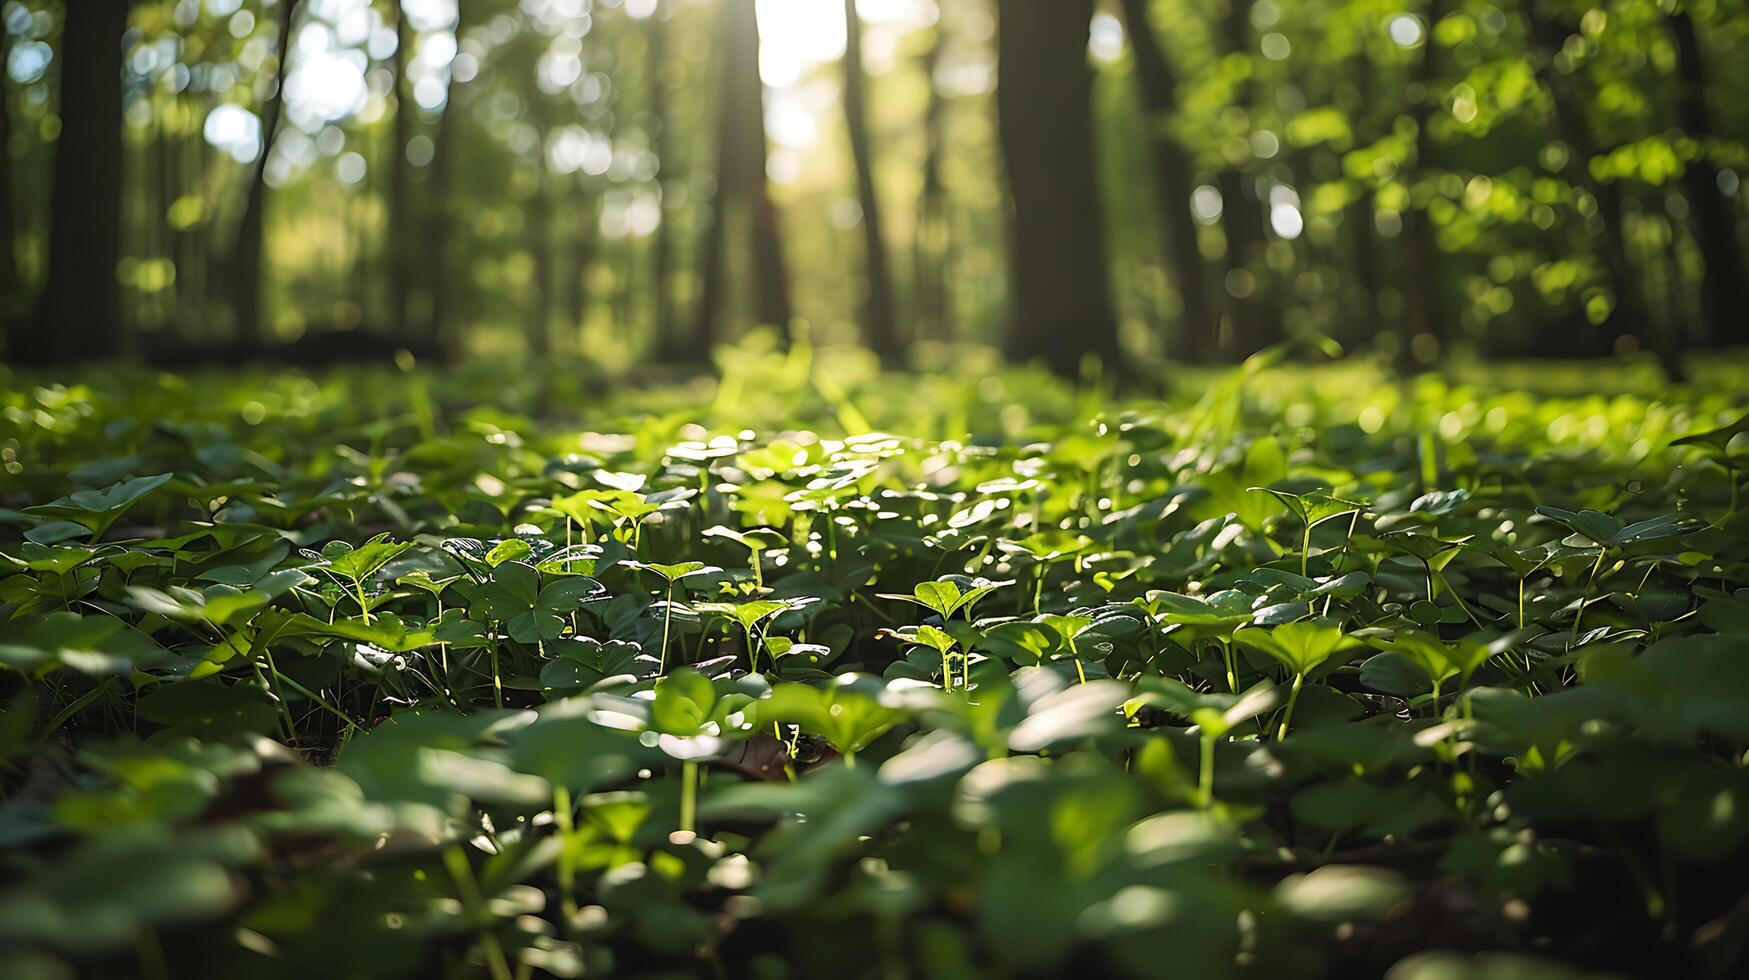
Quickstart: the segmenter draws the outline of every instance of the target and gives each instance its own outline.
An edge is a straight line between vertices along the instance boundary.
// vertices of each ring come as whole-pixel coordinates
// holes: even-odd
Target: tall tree
[[[1719,186],[1720,171],[1708,147],[1685,167],[1683,179],[1696,241],[1705,265],[1702,284],[1702,297],[1707,341],[1718,345],[1749,341],[1749,287],[1745,283],[1746,270],[1741,246],[1737,236],[1734,204]],[[1708,80],[1700,42],[1691,16],[1685,8],[1668,15],[1668,23],[1676,41],[1676,65],[1679,89],[1678,106],[1679,122],[1688,136],[1705,144],[1716,136],[1707,99]]]
[[[998,131],[1012,197],[1010,299],[1006,352],[1017,360],[1039,360],[1061,375],[1074,375],[1086,355],[1096,356],[1114,365],[1121,350],[1106,277],[1104,232],[1098,188],[1092,108],[1093,73],[1086,59],[1093,0],[998,0]]]
[[[263,109],[261,124],[261,146],[252,175],[245,204],[229,259],[231,282],[231,302],[236,335],[244,346],[258,346],[262,339],[261,306],[264,254],[265,208],[268,189],[266,175],[269,159],[277,140],[283,108],[284,83],[287,73],[293,24],[300,0],[278,0],[276,44],[274,50],[275,63],[271,68],[264,63],[262,71],[272,71],[271,84]]]
[[[388,157],[388,206],[384,241],[389,265],[389,295],[390,335],[402,344],[410,342],[409,310],[411,278],[410,230],[411,226],[408,149],[412,137],[415,103],[406,73],[413,39],[402,0],[391,0],[396,36],[396,46],[390,65],[394,103],[391,132],[392,143]]]
[[[10,48],[10,39],[4,10],[0,10],[0,334],[6,335],[9,347],[14,340],[13,329],[22,286],[17,259],[18,234],[14,209],[15,194],[11,148],[10,76],[6,69]]]
[[[1618,186],[1594,179],[1588,163],[1599,151],[1582,103],[1575,92],[1572,77],[1556,68],[1555,57],[1573,32],[1537,7],[1537,0],[1520,0],[1520,9],[1529,28],[1538,79],[1551,102],[1552,132],[1571,147],[1564,173],[1568,181],[1593,199],[1601,232],[1594,245],[1615,300],[1603,328],[1588,344],[1573,338],[1565,350],[1570,356],[1607,355],[1618,338],[1629,334],[1652,342],[1645,345],[1655,351],[1661,349],[1658,338],[1646,336],[1653,323],[1642,289],[1640,277],[1629,256],[1623,224],[1622,201]],[[1666,349],[1666,369],[1681,371]]]
[[[430,312],[425,331],[425,339],[432,353],[441,358],[448,354],[453,341],[451,323],[455,294],[450,272],[454,258],[451,247],[458,138],[465,114],[456,106],[461,85],[451,74],[444,103],[438,114],[426,205],[427,230],[422,268],[427,278],[426,287],[430,300]],[[476,0],[458,0],[454,33],[459,46]]]
[[[1220,223],[1225,241],[1225,303],[1228,315],[1227,352],[1243,358],[1268,345],[1272,338],[1266,311],[1258,296],[1262,286],[1259,270],[1264,267],[1263,252],[1266,246],[1263,211],[1244,170],[1232,165],[1219,174],[1216,181],[1222,203]],[[1252,57],[1251,0],[1227,0],[1227,9],[1219,26],[1227,53]],[[1249,110],[1253,87],[1243,80],[1234,86],[1234,105]]]
[[[948,100],[935,78],[941,59],[946,36],[946,26],[938,19],[934,37],[922,56],[920,70],[930,88],[922,123],[925,147],[912,241],[912,285],[914,330],[916,335],[944,339],[949,331],[948,316],[950,304],[946,269],[951,247],[945,188],[941,175],[945,147],[944,128]]]
[[[653,325],[657,355],[664,360],[677,360],[683,341],[678,334],[671,287],[672,243],[669,200],[669,189],[677,176],[668,119],[667,76],[669,39],[668,3],[654,3],[646,23],[645,83],[649,126],[652,134],[652,148],[657,160],[656,182],[658,221],[653,233],[650,251],[650,287],[653,293]]]
[[[861,21],[856,8],[856,0],[844,0],[844,15],[846,23],[846,46],[843,61],[843,102],[855,173],[864,238],[865,288],[863,311],[863,340],[885,363],[894,364],[901,360],[903,352],[897,333],[894,291],[879,202],[874,180],[867,117],[866,77],[862,61]]]
[[[121,250],[122,163],[122,45],[128,19],[128,0],[80,0],[66,6],[61,52],[60,101],[61,132],[56,145],[48,243],[48,268],[35,331],[21,338],[12,356],[23,363],[54,362],[111,356],[116,353],[121,298],[116,272]]]
[[[775,326],[785,338],[792,310],[776,209],[769,193],[762,82],[759,73],[759,37],[754,0],[722,0],[721,44],[723,50],[721,96],[718,124],[717,182],[701,258],[703,282],[692,343],[685,355],[703,360],[718,341],[725,297],[727,226],[730,208],[745,208],[749,218],[755,294],[754,315],[758,322]]]
[[[1413,331],[1423,331],[1437,342],[1435,350],[1443,352],[1452,342],[1446,309],[1438,290],[1441,272],[1429,208],[1433,194],[1435,152],[1430,123],[1440,100],[1434,89],[1437,75],[1433,29],[1445,15],[1445,0],[1428,0],[1424,15],[1420,54],[1416,75],[1420,95],[1410,107],[1409,116],[1415,122],[1414,159],[1409,175],[1410,202],[1403,215],[1403,236],[1405,244],[1404,294],[1409,318],[1400,348],[1399,365],[1407,370],[1419,366]]]
[[[1194,361],[1212,361],[1218,349],[1218,315],[1209,295],[1207,272],[1198,244],[1198,232],[1189,206],[1195,173],[1190,155],[1168,128],[1178,112],[1177,80],[1148,15],[1148,0],[1123,0],[1123,10],[1131,41],[1137,84],[1146,113],[1154,161],[1155,188],[1162,235],[1162,253],[1181,298],[1180,355]]]

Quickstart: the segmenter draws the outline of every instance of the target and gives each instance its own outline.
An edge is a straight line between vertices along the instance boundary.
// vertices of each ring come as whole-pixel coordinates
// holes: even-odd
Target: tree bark
[[[5,17],[0,13],[0,334],[6,337],[9,351],[15,350],[19,339],[14,332],[22,329],[17,318],[22,300],[22,281],[17,260],[18,231],[15,213],[15,188],[11,152],[10,77],[4,66],[8,63],[10,43]]]
[[[1264,215],[1255,194],[1247,192],[1245,171],[1230,168],[1222,172],[1215,180],[1222,200],[1221,226],[1226,243],[1225,304],[1228,316],[1225,352],[1240,360],[1267,346],[1274,338],[1258,295],[1263,286],[1262,277],[1251,271],[1253,266],[1261,267],[1264,247]],[[1251,57],[1251,0],[1228,0],[1228,9],[1221,26],[1227,51]],[[1247,83],[1235,86],[1234,104],[1248,108],[1252,90]],[[1249,283],[1240,295],[1240,282]]]
[[[1187,360],[1202,362],[1213,360],[1218,349],[1219,319],[1210,296],[1207,271],[1198,244],[1198,231],[1189,206],[1195,172],[1190,155],[1166,127],[1178,111],[1176,89],[1178,82],[1148,15],[1148,0],[1123,0],[1123,11],[1131,40],[1137,84],[1146,114],[1154,161],[1155,188],[1161,223],[1162,254],[1181,297],[1180,332],[1176,352]]]
[[[11,153],[10,88],[9,73],[4,70],[10,52],[10,40],[5,17],[0,15],[0,331],[11,341],[13,309],[18,300],[21,283],[16,258],[17,231],[14,209],[14,183]]]
[[[1093,0],[998,0],[998,133],[1012,197],[1010,304],[1005,350],[1015,361],[1039,360],[1059,375],[1074,376],[1085,357],[1097,357],[1114,367],[1121,352],[1109,295],[1101,203],[1098,192],[1091,98],[1093,75],[1086,57]]]
[[[912,317],[917,335],[946,340],[951,332],[949,321],[950,302],[945,267],[948,263],[949,238],[947,204],[941,174],[941,161],[944,154],[943,126],[947,102],[934,78],[942,53],[944,27],[939,21],[935,27],[936,36],[924,53],[920,68],[930,87],[923,120],[925,151],[913,236]]]
[[[403,344],[412,343],[409,320],[410,269],[409,248],[404,244],[412,228],[412,217],[409,210],[409,169],[406,153],[412,135],[414,102],[406,76],[412,37],[401,0],[392,0],[397,41],[391,64],[394,111],[391,132],[392,145],[388,161],[389,176],[388,212],[385,231],[385,243],[389,268],[389,291],[390,335]]]
[[[255,347],[262,343],[261,304],[264,252],[265,210],[267,193],[266,174],[268,162],[277,138],[283,107],[283,96],[293,25],[300,0],[285,0],[280,6],[275,54],[277,61],[272,92],[265,104],[261,124],[261,150],[255,164],[246,202],[230,258],[231,302],[236,335],[242,346]]]
[[[1416,194],[1415,188],[1429,179],[1436,157],[1429,124],[1438,101],[1433,91],[1437,70],[1434,60],[1435,45],[1431,32],[1445,15],[1445,0],[1429,0],[1424,13],[1425,22],[1416,79],[1421,88],[1421,96],[1409,109],[1416,126],[1413,167],[1409,174],[1410,204],[1403,214],[1403,236],[1405,244],[1405,277],[1403,289],[1408,318],[1399,349],[1398,366],[1407,371],[1424,366],[1414,353],[1413,332],[1420,329],[1435,339],[1439,353],[1445,353],[1453,341],[1444,304],[1439,294],[1440,267],[1437,245],[1428,208],[1432,191]]]
[[[1719,169],[1703,146],[1701,154],[1687,164],[1683,178],[1695,240],[1705,264],[1701,296],[1706,325],[1705,340],[1710,346],[1749,342],[1749,288],[1745,284],[1745,268],[1741,244],[1737,236],[1734,203],[1718,186]],[[1707,95],[1707,77],[1700,44],[1691,16],[1684,10],[1668,15],[1668,23],[1676,41],[1679,121],[1687,135],[1703,144],[1715,137]]]
[[[1630,334],[1650,341],[1642,345],[1656,352],[1661,350],[1656,337],[1646,338],[1646,332],[1655,330],[1641,289],[1639,275],[1628,254],[1622,222],[1622,199],[1616,186],[1592,178],[1588,162],[1598,151],[1582,106],[1574,100],[1566,78],[1555,71],[1552,58],[1562,47],[1570,31],[1538,11],[1535,0],[1521,0],[1520,7],[1529,29],[1532,46],[1538,52],[1536,74],[1552,103],[1552,129],[1571,149],[1565,169],[1566,179],[1595,200],[1602,231],[1594,243],[1616,303],[1590,346],[1576,341],[1569,353],[1576,356],[1604,356],[1611,352],[1618,337]],[[1679,371],[1681,366],[1666,359],[1666,368]]]
[[[668,42],[667,4],[658,2],[652,10],[646,28],[646,71],[647,105],[653,150],[657,159],[656,181],[658,221],[652,236],[650,255],[650,285],[653,295],[653,325],[655,349],[660,360],[680,360],[682,341],[676,331],[677,323],[670,284],[672,265],[672,243],[667,188],[676,175],[668,124],[668,104],[665,73],[668,62]]]
[[[703,283],[689,359],[705,361],[720,337],[725,290],[727,225],[731,205],[744,203],[750,219],[750,243],[754,266],[755,319],[778,328],[780,340],[786,341],[791,312],[788,280],[776,210],[769,193],[762,82],[759,75],[759,37],[753,0],[723,0],[722,7],[723,76],[718,131],[718,162],[716,187],[701,258]]]
[[[61,46],[60,103],[61,131],[55,152],[48,250],[48,269],[35,331],[21,340],[12,356],[22,363],[48,363],[111,357],[117,353],[120,294],[116,273],[121,251],[122,163],[122,44],[128,21],[127,0],[81,0],[67,5]]]
[[[897,334],[893,281],[884,235],[878,196],[874,181],[867,118],[866,78],[862,62],[860,18],[856,9],[856,0],[844,0],[844,14],[846,22],[846,48],[843,62],[845,115],[854,166],[864,236],[866,293],[863,311],[863,341],[886,364],[898,364],[903,354]]]

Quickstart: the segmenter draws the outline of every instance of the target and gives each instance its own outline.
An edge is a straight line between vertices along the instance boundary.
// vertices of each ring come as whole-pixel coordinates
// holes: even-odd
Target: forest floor
[[[1158,395],[1108,393],[965,360],[915,375],[881,375],[858,356],[741,351],[724,356],[722,378],[631,387],[552,364],[171,374],[118,369],[0,385],[0,975],[556,975],[880,976],[1113,975],[1378,976],[1742,975],[1749,932],[1749,532],[1741,486],[1749,454],[1749,365],[1721,357],[1678,388],[1649,369],[1490,365],[1398,382],[1361,363],[1180,375]]]

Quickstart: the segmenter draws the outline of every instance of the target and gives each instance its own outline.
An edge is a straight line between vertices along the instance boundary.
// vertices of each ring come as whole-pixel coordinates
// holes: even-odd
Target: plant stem
[[[497,626],[495,622],[492,627],[493,634],[489,646],[489,653],[491,662],[494,697],[496,707],[501,709],[504,707],[503,700],[498,641],[497,636]]]
[[[1277,741],[1285,739],[1294,710],[1306,675],[1296,672],[1289,696],[1277,734]]]
[[[443,861],[452,878],[463,906],[469,917],[479,928],[479,942],[489,971],[494,980],[512,980],[512,974],[502,946],[490,928],[490,915],[466,855],[459,844],[452,844],[444,850]]]
[[[666,674],[666,650],[669,642],[672,611],[673,582],[670,580],[667,587],[662,641],[659,659],[659,674]]]
[[[695,831],[695,825],[698,773],[698,763],[693,760],[685,760],[683,764],[683,777],[681,790],[680,817],[679,829],[683,832],[691,833]]]
[[[1198,792],[1200,804],[1203,808],[1209,807],[1213,801],[1214,759],[1214,739],[1205,735],[1200,737],[1200,762]]]
[[[557,860],[556,872],[561,899],[562,913],[568,923],[577,911],[574,887],[574,869],[572,855],[574,829],[572,801],[568,787],[561,784],[554,787],[554,819],[560,835],[561,847]]]

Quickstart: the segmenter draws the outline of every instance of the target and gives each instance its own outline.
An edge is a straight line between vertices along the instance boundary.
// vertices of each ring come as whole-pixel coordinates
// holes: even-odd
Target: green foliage
[[[370,974],[648,972],[755,974],[781,961],[798,974],[831,974],[852,956],[903,974],[1101,971],[1156,976],[1163,962],[1206,976],[1352,975],[1454,969],[1437,949],[1510,946],[1551,962],[1694,965],[1748,869],[1749,552],[1730,465],[1686,434],[1732,423],[1737,392],[1566,399],[1423,382],[1404,389],[1262,366],[1208,399],[1109,403],[1087,421],[1060,390],[1041,382],[1024,430],[1006,433],[997,406],[961,439],[835,435],[832,404],[792,407],[779,447],[724,407],[684,434],[653,391],[627,402],[617,437],[470,408],[474,379],[431,384],[434,425],[369,426],[398,381],[270,383],[247,396],[301,406],[248,424],[234,410],[242,389],[100,375],[76,412],[47,390],[1,394],[0,444],[31,446],[0,516],[0,808],[2,964],[47,971],[307,974],[345,955]],[[962,398],[889,400],[872,418],[893,431],[949,431],[930,406],[971,404]],[[197,443],[126,424],[139,416],[205,433]],[[143,491],[132,471],[175,474]],[[72,502],[85,478],[110,490]]]

